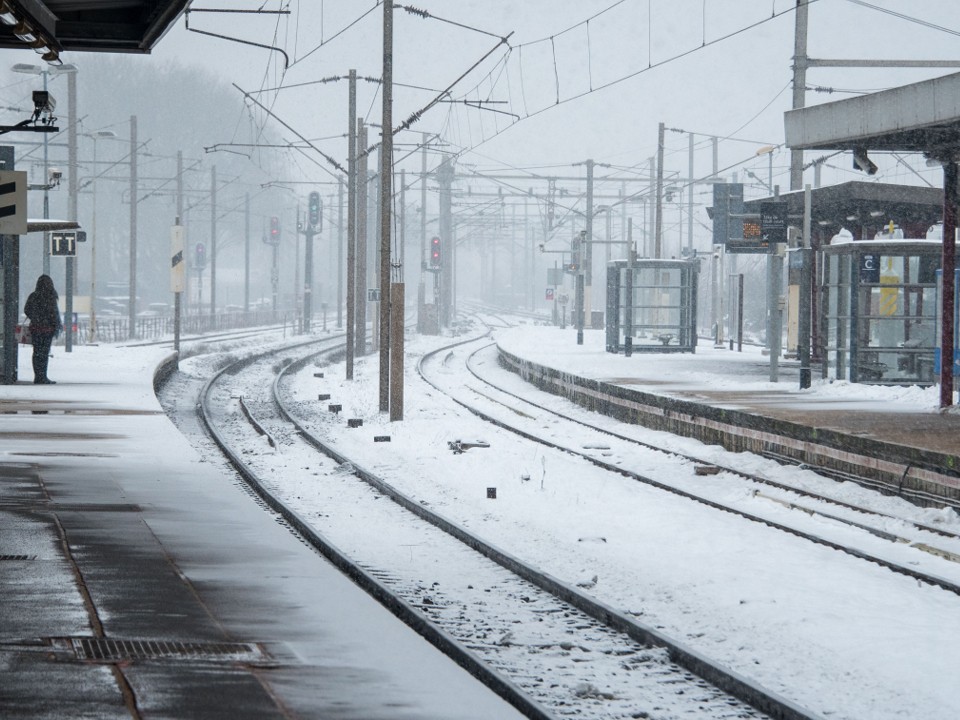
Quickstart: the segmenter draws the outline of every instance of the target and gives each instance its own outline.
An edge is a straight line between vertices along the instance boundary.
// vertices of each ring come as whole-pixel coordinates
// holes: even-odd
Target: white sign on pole
[[[176,225],[171,228],[171,292],[178,293],[184,292],[186,287],[185,280],[184,239],[184,226]]]
[[[27,235],[27,189],[28,181],[26,171],[0,171],[0,234],[15,235]]]

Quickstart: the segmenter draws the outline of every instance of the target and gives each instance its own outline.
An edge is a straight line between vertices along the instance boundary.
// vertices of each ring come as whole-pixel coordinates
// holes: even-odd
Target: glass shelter
[[[668,260],[638,259],[631,267],[626,260],[617,260],[607,264],[606,348],[608,352],[695,352],[697,340],[696,328],[697,312],[697,288],[699,264],[697,260]]]
[[[821,354],[824,377],[862,383],[896,385],[932,385],[936,379],[935,362],[938,333],[939,277],[942,249],[941,240],[883,240],[832,243],[824,248],[821,294]]]

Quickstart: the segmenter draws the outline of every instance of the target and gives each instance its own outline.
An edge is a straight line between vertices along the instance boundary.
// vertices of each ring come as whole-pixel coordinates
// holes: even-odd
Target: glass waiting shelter
[[[824,377],[862,383],[896,385],[930,385],[936,380],[935,363],[939,298],[938,285],[942,248],[941,240],[879,240],[849,241],[825,246],[821,289],[821,353]]]
[[[637,259],[631,267],[625,259],[607,263],[606,348],[608,352],[695,352],[697,340],[696,326],[697,316],[697,288],[699,263],[696,259],[684,260]]]

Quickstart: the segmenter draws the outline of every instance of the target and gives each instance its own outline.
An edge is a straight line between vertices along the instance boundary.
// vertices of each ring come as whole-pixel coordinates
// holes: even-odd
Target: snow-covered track
[[[307,541],[409,624],[530,717],[638,717],[648,716],[739,718],[760,717],[759,708],[769,717],[797,719],[815,716],[627,617],[490,545],[401,492],[309,433],[301,424],[293,434],[288,423],[297,421],[291,409],[285,409],[286,420],[277,416],[282,374],[316,361],[307,356],[278,372],[273,394],[277,401],[273,408],[263,392],[263,371],[253,372],[257,362],[278,364],[275,359],[247,360],[225,369],[205,387],[203,409],[207,424],[255,492]],[[252,427],[242,430],[236,394],[240,392],[257,423],[280,442],[279,454],[290,453],[289,446],[304,438],[335,460],[316,471],[327,476],[326,501],[321,512],[296,507],[298,501],[282,489],[267,452],[256,459],[251,447],[264,442]],[[445,568],[443,583],[429,583],[423,576],[436,563]],[[407,550],[418,553],[416,568],[398,560]],[[603,691],[589,680],[594,676],[604,678]],[[449,581],[451,567],[459,574],[459,580]],[[227,388],[217,382],[227,374],[230,378]],[[613,691],[608,678],[620,676]],[[384,495],[396,502],[383,503]]]
[[[578,456],[600,468],[686,498],[834,549],[959,595],[960,585],[956,582],[840,541],[765,517],[691,489],[686,489],[663,479],[630,470],[615,458],[608,460],[595,448],[572,447],[551,440],[540,424],[522,422],[533,417],[517,407],[548,412],[559,422],[569,422],[588,428],[600,436],[615,437],[617,441],[639,446],[654,452],[699,464],[703,461],[603,429],[538,404],[521,395],[504,390],[495,383],[479,377],[472,368],[470,372],[492,390],[502,394],[500,400],[488,393],[481,393],[475,389],[468,393],[454,392],[428,377],[423,369],[432,361],[447,360],[453,349],[479,342],[483,339],[476,336],[433,351],[423,356],[418,366],[418,373],[428,384],[480,418],[496,426],[548,447]],[[876,527],[819,511],[822,517],[860,530],[887,543],[912,543],[918,552],[953,559],[957,554],[936,548],[922,541],[907,540]],[[510,411],[496,414],[491,410],[496,406]],[[810,512],[809,508],[797,506],[792,507],[805,514]],[[731,468],[732,473],[745,477],[749,474]],[[915,524],[920,531],[933,531],[929,527]],[[485,348],[472,352],[464,362],[469,367],[469,358]],[[774,498],[777,504],[789,504]],[[956,538],[952,532],[941,533]],[[866,514],[867,510],[855,509]]]
[[[708,464],[719,471],[736,475],[756,483],[787,491],[793,494],[876,518],[897,520],[907,524],[918,530],[949,538],[960,539],[960,534],[912,519],[895,516],[846,501],[796,485],[790,485],[733,466],[718,463],[711,459]],[[466,361],[466,369],[477,380],[502,394],[531,407],[614,438],[659,452],[667,452],[661,447],[585,421],[572,415],[536,402],[529,397],[513,392],[478,372],[475,357],[495,345],[491,343],[475,350]],[[885,530],[857,523],[847,518],[836,516],[814,508],[802,508],[797,505],[797,509],[861,528],[879,537],[902,542],[907,540],[895,537]],[[668,454],[699,464],[706,463],[702,458],[672,450]],[[804,465],[803,469],[818,472],[817,468]]]

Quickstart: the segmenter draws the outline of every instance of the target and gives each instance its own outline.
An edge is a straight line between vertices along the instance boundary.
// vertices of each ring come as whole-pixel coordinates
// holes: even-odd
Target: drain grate
[[[68,638],[78,659],[109,662],[128,660],[163,659],[219,660],[250,661],[262,659],[264,654],[256,645],[245,643],[210,643],[152,640],[126,640],[102,638]]]

